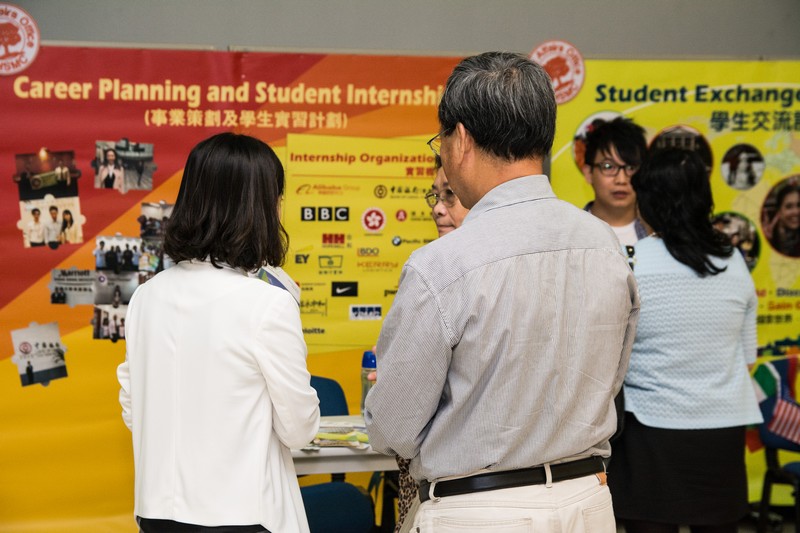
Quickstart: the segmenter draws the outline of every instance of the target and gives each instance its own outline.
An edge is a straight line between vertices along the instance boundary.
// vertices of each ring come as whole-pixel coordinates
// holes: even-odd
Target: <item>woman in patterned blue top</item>
[[[744,450],[745,426],[762,421],[747,369],[756,358],[756,298],[754,286],[746,265],[725,236],[710,225],[713,202],[707,169],[695,152],[670,149],[653,153],[632,181],[642,217],[655,233],[636,244],[635,274],[640,291],[641,311],[629,369],[625,382],[626,414],[624,434],[613,447],[608,476],[616,514],[628,533],[677,533],[680,525],[689,525],[692,533],[736,533],[736,524],[748,511]]]

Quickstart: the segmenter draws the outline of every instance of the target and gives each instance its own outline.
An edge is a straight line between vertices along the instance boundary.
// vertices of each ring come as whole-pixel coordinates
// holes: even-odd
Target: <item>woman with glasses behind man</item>
[[[462,206],[459,200],[449,186],[446,176],[442,167],[440,158],[437,154],[435,157],[435,167],[437,171],[431,190],[425,196],[426,202],[432,210],[432,216],[436,225],[439,238],[460,226],[469,210]]]

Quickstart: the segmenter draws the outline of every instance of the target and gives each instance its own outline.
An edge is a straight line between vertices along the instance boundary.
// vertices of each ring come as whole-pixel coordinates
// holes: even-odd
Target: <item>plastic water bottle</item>
[[[364,415],[366,397],[370,389],[374,383],[374,381],[370,381],[367,376],[372,372],[376,371],[376,354],[370,350],[364,352],[362,360],[361,377],[362,396],[361,397],[361,414]]]

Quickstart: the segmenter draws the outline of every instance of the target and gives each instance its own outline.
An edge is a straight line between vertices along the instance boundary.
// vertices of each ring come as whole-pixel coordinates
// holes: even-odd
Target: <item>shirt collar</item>
[[[227,270],[233,272],[247,276],[249,274],[245,270],[238,268],[232,266],[224,262],[217,261],[217,266],[223,270]],[[210,258],[206,256],[206,258],[202,260],[198,259],[191,259],[185,263],[193,265],[209,267],[217,269],[212,263]]]
[[[519,203],[548,198],[557,198],[546,175],[530,175],[513,179],[503,183],[492,189],[475,204],[464,219],[464,224],[484,213],[494,209]]]

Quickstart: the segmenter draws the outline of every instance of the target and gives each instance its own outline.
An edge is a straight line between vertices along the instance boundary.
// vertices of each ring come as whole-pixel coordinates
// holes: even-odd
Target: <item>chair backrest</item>
[[[375,517],[372,499],[355,486],[346,482],[330,482],[301,487],[301,493],[311,533],[371,533],[375,524]]]
[[[343,390],[339,383],[332,379],[316,376],[311,376],[311,385],[317,392],[320,402],[320,412],[321,416],[326,416],[349,415],[349,412],[345,395]]]

